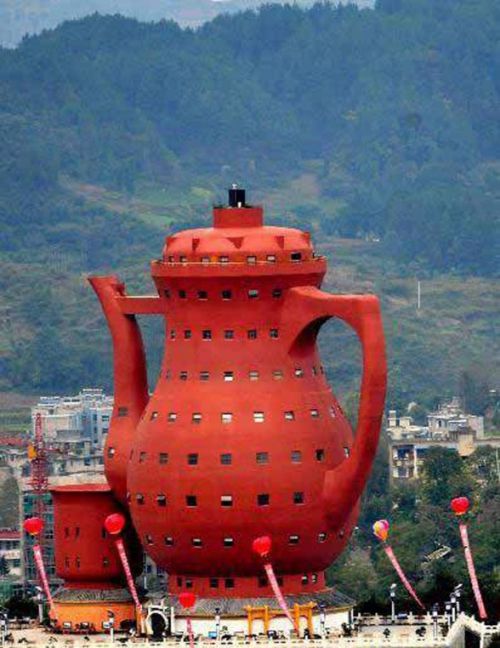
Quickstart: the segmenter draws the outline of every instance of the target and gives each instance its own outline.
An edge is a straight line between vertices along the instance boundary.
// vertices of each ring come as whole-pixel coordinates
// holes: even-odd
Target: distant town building
[[[0,528],[0,576],[19,577],[21,573],[21,540],[19,530],[8,528]]]
[[[443,404],[436,412],[429,413],[427,417],[427,426],[414,424],[411,415],[398,416],[396,410],[389,410],[387,432],[389,440],[389,461],[391,480],[397,480],[418,478],[421,466],[428,450],[433,447],[442,447],[456,450],[463,457],[470,456],[478,446],[487,445],[500,447],[500,437],[484,437],[484,419],[480,416],[464,413],[460,406],[459,399],[454,397],[451,402]]]

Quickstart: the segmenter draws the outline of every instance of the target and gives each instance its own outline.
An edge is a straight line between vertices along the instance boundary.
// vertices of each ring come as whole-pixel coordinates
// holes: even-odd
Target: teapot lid
[[[213,227],[184,230],[167,237],[160,262],[170,264],[210,264],[214,263],[221,264],[243,263],[253,265],[276,263],[299,263],[305,261],[320,260],[315,256],[311,241],[310,234],[298,229],[263,225],[263,208],[259,206],[251,206],[246,203],[246,191],[235,184],[228,191],[228,205],[216,205],[213,210]]]

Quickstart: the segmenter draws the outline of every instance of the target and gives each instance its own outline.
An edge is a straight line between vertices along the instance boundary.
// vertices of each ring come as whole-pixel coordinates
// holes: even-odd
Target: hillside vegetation
[[[92,384],[110,386],[110,360],[105,327],[97,305],[84,280],[87,272],[120,272],[132,290],[148,290],[147,262],[161,251],[163,237],[174,229],[208,221],[209,206],[236,179],[249,187],[252,201],[264,201],[273,220],[309,229],[332,265],[326,286],[332,290],[373,290],[382,295],[391,361],[391,403],[401,403],[419,393],[428,400],[453,391],[462,370],[479,365],[493,385],[498,358],[495,312],[498,289],[500,162],[499,86],[500,82],[500,5],[489,0],[381,0],[373,11],[319,4],[309,9],[273,5],[231,16],[221,16],[193,32],[171,23],[145,24],[118,16],[92,16],[25,40],[16,50],[0,50],[0,210],[3,262],[0,341],[3,389],[61,391]],[[355,338],[331,324],[321,336],[327,365],[337,389],[346,394],[357,385]],[[145,324],[155,371],[161,342],[161,326]],[[416,313],[416,279],[423,281],[423,308]]]

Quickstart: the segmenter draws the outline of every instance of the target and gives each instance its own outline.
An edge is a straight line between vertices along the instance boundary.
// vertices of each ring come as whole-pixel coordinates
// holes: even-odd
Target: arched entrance
[[[158,610],[152,610],[148,617],[148,624],[150,628],[151,632],[151,636],[154,638],[160,639],[171,634],[170,629],[170,620],[162,611]]]

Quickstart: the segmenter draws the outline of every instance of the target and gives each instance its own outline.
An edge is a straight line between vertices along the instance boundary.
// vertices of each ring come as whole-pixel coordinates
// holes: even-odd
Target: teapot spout
[[[112,336],[114,365],[114,408],[109,432],[106,441],[104,462],[107,479],[116,497],[125,504],[126,500],[126,469],[133,437],[141,415],[149,399],[145,355],[140,329],[134,314],[125,314],[119,301],[125,296],[125,287],[116,276],[89,277],[89,282],[99,299]]]

